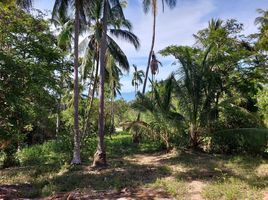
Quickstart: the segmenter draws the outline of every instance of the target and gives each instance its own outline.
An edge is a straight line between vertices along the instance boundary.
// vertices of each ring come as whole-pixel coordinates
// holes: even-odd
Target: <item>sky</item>
[[[171,10],[166,7],[165,12],[162,12],[161,1],[159,1],[159,7],[156,25],[156,39],[154,51],[158,52],[162,49],[170,45],[193,45],[194,41],[193,34],[202,29],[207,27],[208,21],[212,18],[220,18],[224,20],[229,19],[235,19],[244,24],[244,34],[247,35],[256,32],[257,28],[254,24],[254,20],[259,14],[255,11],[259,8],[264,9],[268,9],[268,0],[177,0],[177,4],[175,8]],[[144,14],[142,7],[142,0],[128,0],[128,6],[125,10],[125,17],[130,20],[133,26],[133,32],[137,35],[140,40],[141,46],[138,51],[132,46],[121,40],[117,40],[120,46],[128,57],[131,68],[129,73],[124,75],[121,80],[122,85],[122,97],[127,100],[130,100],[134,98],[134,88],[131,84],[133,70],[132,65],[134,64],[138,66],[138,69],[146,70],[148,56],[151,44],[152,30],[152,16],[150,12],[148,14]],[[157,53],[157,59],[160,60],[163,65],[159,70],[159,74],[155,75],[157,80],[161,80],[166,78],[170,75],[172,71],[176,70],[176,66],[172,65],[175,60],[171,57],[163,57]],[[34,7],[41,10],[52,10],[53,6],[54,0],[35,0]]]

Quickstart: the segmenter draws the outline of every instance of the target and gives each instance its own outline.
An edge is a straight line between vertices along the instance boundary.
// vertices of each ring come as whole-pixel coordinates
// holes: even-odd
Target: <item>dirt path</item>
[[[192,200],[203,200],[203,196],[202,198],[201,193],[203,189],[206,185],[204,182],[200,181],[191,181],[188,186],[189,194],[189,198]]]
[[[165,161],[176,157],[178,153],[174,152],[170,152],[172,153],[167,153],[147,154],[139,154],[125,158],[128,160],[135,163],[143,165],[148,165],[161,166],[165,166]],[[187,199],[192,200],[202,200],[204,199],[201,195],[203,189],[206,185],[206,183],[202,181],[198,180],[189,180],[189,182],[187,186]],[[177,164],[171,164],[167,166],[172,169],[173,175],[177,172],[183,172],[187,170],[187,169]]]

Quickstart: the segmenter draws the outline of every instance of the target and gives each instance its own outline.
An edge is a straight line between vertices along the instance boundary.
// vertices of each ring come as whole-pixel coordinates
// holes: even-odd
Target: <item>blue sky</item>
[[[229,19],[233,18],[244,24],[244,34],[249,34],[257,31],[254,21],[258,14],[255,10],[259,8],[268,9],[268,0],[177,0],[177,5],[172,11],[166,8],[165,13],[162,13],[160,3],[157,19],[157,26],[155,52],[156,52],[172,44],[181,45],[191,45],[195,42],[192,36],[197,31],[206,27],[209,20],[213,18]],[[130,64],[136,64],[139,69],[145,70],[147,63],[147,59],[151,43],[152,27],[152,18],[151,13],[144,15],[142,8],[142,0],[128,0],[128,6],[125,10],[125,16],[133,23],[133,32],[139,37],[141,44],[140,48],[137,52],[132,46],[121,41],[117,41],[128,57]],[[166,78],[176,67],[171,65],[174,60],[172,57],[161,57],[158,53],[157,58],[163,63],[163,67],[160,68],[160,71],[156,78],[159,80]],[[132,70],[122,78],[122,95],[125,99],[129,100],[134,98],[134,89],[131,84],[132,74]],[[36,0],[33,7],[43,10],[52,10],[54,0]]]

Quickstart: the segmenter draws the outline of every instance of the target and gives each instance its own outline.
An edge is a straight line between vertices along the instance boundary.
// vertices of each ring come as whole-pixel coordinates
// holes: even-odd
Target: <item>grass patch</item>
[[[169,178],[161,178],[157,179],[155,183],[151,184],[150,187],[152,187],[164,189],[174,197],[177,199],[181,199],[181,200],[185,199],[186,200],[187,198],[187,193],[188,195],[187,188],[187,184],[185,181],[181,181],[173,178],[171,177],[167,177]]]
[[[230,177],[232,178],[227,178],[222,181],[219,181],[209,185],[205,187],[203,192],[202,194],[205,199],[212,200],[219,200],[224,199],[224,200],[245,199],[259,200],[263,199],[263,195],[260,189],[256,188],[258,187],[251,186],[246,182],[238,178]]]

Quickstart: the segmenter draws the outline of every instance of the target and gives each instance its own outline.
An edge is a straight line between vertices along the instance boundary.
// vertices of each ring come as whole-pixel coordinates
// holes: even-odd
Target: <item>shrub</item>
[[[254,153],[263,153],[267,149],[268,141],[268,129],[248,128],[243,128],[239,129],[232,129],[219,131],[214,133],[209,136],[209,150],[218,153],[239,153],[243,152]]]
[[[30,165],[51,164],[55,165],[61,165],[70,160],[71,151],[70,150],[70,146],[67,141],[63,140],[51,140],[53,141],[49,141],[42,144],[32,145],[34,146],[24,148],[16,153],[16,157],[19,161],[22,166]]]

